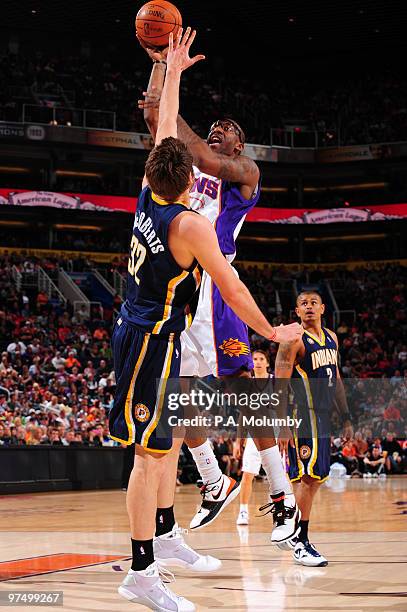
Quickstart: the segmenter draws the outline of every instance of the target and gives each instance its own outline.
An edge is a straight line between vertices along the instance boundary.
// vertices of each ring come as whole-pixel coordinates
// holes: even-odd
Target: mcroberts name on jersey
[[[317,369],[322,366],[331,365],[337,365],[338,358],[337,357],[337,350],[335,349],[323,348],[311,353],[312,365],[313,370]]]
[[[156,232],[153,228],[153,221],[150,216],[146,216],[145,212],[141,211],[142,212],[136,212],[134,225],[134,229],[138,229],[140,233],[144,235],[145,239],[153,254],[165,251],[164,245],[162,243]]]

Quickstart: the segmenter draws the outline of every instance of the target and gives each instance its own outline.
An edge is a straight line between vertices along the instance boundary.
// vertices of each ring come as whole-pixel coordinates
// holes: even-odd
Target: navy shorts
[[[330,469],[330,439],[326,437],[322,438],[298,438],[294,436],[295,447],[289,446],[288,450],[289,470],[288,468],[289,477],[292,482],[300,480],[304,474],[322,482],[328,478]]]
[[[171,429],[167,427],[164,434],[161,427],[157,430],[158,424],[166,421],[165,384],[166,378],[179,378],[181,352],[179,334],[172,334],[164,336],[147,333],[129,324],[120,317],[115,325],[112,337],[112,345],[116,385],[114,403],[109,415],[109,428],[111,438],[127,445],[136,443],[152,451],[164,453],[169,452],[172,446]]]

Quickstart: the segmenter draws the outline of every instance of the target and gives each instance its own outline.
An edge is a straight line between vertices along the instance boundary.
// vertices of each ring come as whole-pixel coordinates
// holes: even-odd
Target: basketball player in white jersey
[[[246,216],[259,199],[260,187],[260,172],[254,161],[243,155],[245,137],[242,129],[234,120],[227,118],[217,121],[211,126],[207,140],[203,140],[178,116],[178,136],[188,147],[194,158],[195,183],[191,191],[191,208],[209,219],[215,227],[221,251],[230,264],[236,255],[235,241]],[[181,365],[181,376],[206,376],[225,377],[250,376],[253,365],[250,353],[247,327],[223,301],[216,286],[205,272],[202,279],[197,311],[192,325],[181,337],[182,358]],[[228,504],[239,494],[240,486],[230,477],[222,474],[209,441],[203,438],[185,439],[196,463],[204,485],[201,490],[203,499],[201,507],[190,523],[190,529],[201,528],[211,523]],[[261,461],[269,482],[271,499],[275,509],[272,541],[283,541],[298,528],[299,511],[281,463],[280,453],[274,437],[255,440],[261,456]],[[154,63],[145,100],[139,102],[139,107],[144,109],[144,117],[154,139],[158,123],[157,108],[163,85],[166,67],[166,51],[145,49]],[[279,341],[280,331],[277,327],[277,337],[271,340]]]

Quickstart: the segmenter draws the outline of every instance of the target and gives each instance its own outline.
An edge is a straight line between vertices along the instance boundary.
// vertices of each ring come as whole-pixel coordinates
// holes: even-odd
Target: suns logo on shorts
[[[309,446],[305,445],[302,445],[299,450],[299,454],[301,459],[308,459],[311,455],[311,450]]]
[[[229,338],[228,340],[224,340],[219,347],[224,353],[226,355],[231,357],[250,354],[249,347],[245,343],[240,341],[237,339]]]
[[[135,417],[138,421],[142,422],[146,422],[149,418],[150,416],[150,412],[148,408],[144,404],[140,403],[137,403],[134,410]]]

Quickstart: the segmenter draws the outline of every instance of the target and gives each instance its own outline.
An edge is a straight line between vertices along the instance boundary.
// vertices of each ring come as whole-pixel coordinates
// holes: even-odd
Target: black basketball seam
[[[156,21],[152,23],[162,23],[173,26],[172,29],[167,32],[162,33],[154,36],[148,36],[148,38],[143,37],[140,33],[140,37],[147,41],[155,38],[159,38],[174,31],[176,27],[180,27],[176,23],[172,24],[167,22],[161,21]],[[137,21],[146,21],[150,22],[150,20],[146,19],[140,19]],[[142,28],[138,28],[139,30],[142,29],[143,34],[145,32]]]
[[[168,12],[175,20],[178,15],[181,19],[181,24],[182,22],[182,18],[181,14],[178,9],[174,6],[174,7],[177,11],[177,14],[174,18],[174,14],[172,11],[172,7],[165,8],[159,4],[152,3],[148,3],[150,7],[156,7],[167,12]],[[142,17],[138,19],[145,19]],[[138,11],[141,12],[141,11],[143,8]],[[136,18],[137,20],[137,15]]]
[[[153,36],[148,36],[147,38],[140,33],[139,34],[140,38],[147,42],[156,38],[158,38],[168,35],[174,31],[177,26],[176,27],[176,23],[172,29],[172,30]],[[143,33],[144,35],[144,31],[142,31]]]

